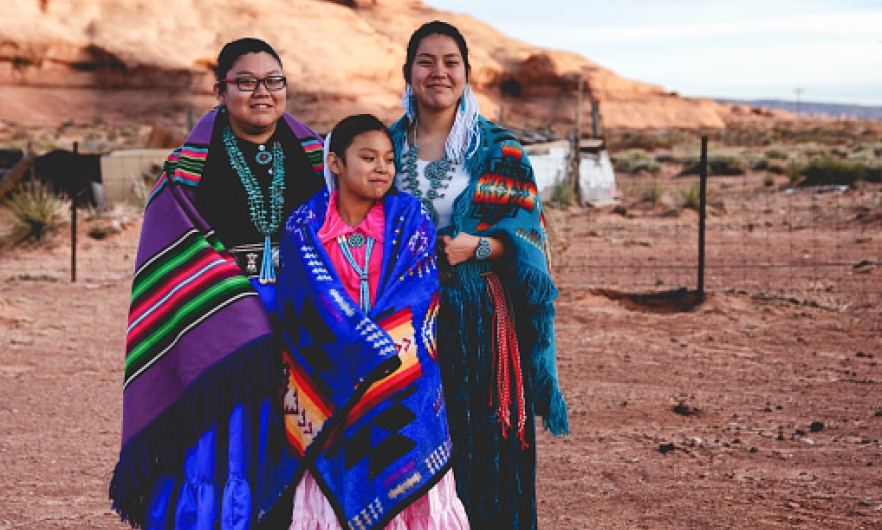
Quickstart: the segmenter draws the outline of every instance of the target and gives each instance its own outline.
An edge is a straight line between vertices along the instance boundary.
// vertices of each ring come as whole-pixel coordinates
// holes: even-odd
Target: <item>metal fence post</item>
[[[76,258],[77,236],[77,197],[71,197],[71,278],[71,282],[76,283]],[[78,142],[73,142],[73,153],[78,156]]]
[[[698,256],[698,276],[697,297],[699,302],[703,301],[704,297],[705,242],[706,197],[707,181],[708,172],[707,167],[708,162],[707,157],[707,136],[702,136],[701,141],[700,176],[699,227]]]

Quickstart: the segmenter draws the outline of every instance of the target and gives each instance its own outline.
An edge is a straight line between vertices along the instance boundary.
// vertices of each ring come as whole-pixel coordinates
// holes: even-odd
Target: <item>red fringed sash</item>
[[[496,395],[498,420],[502,427],[503,438],[507,438],[509,429],[513,428],[510,409],[512,404],[511,386],[514,385],[515,397],[515,413],[517,417],[517,435],[523,449],[529,446],[525,440],[526,412],[522,371],[513,315],[503,284],[495,273],[490,272],[482,275],[486,283],[488,293],[494,304],[492,346],[496,371]],[[493,396],[491,390],[491,407],[493,404]]]

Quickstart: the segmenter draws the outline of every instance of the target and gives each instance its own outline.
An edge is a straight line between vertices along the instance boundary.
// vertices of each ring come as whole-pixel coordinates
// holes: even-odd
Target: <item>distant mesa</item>
[[[732,104],[738,106],[749,106],[751,113],[760,113],[773,114],[777,111],[783,111],[794,116],[798,109],[800,116],[823,118],[863,119],[878,120],[882,119],[882,106],[870,106],[833,103],[807,102],[803,101],[799,103],[799,110],[795,101],[767,99],[753,100],[745,100],[723,99],[717,98],[716,101],[727,104]]]
[[[246,0],[229,0],[221,14],[212,0],[189,0],[185,15],[170,17],[169,13],[183,11],[179,3],[168,0],[120,2],[112,0],[7,0],[4,11],[15,15],[0,17],[0,119],[24,125],[52,125],[66,121],[185,126],[187,108],[197,116],[216,105],[211,90],[215,57],[223,43],[242,36],[266,38],[280,52],[289,81],[289,111],[323,131],[342,117],[355,112],[371,112],[390,122],[401,114],[399,103],[404,84],[401,73],[407,39],[420,24],[437,18],[458,25],[469,41],[473,69],[472,80],[485,115],[517,127],[569,129],[573,124],[580,75],[585,82],[585,98],[599,101],[605,128],[722,128],[742,107],[709,99],[684,98],[661,87],[626,79],[578,54],[533,47],[471,17],[432,9],[418,0],[301,0],[273,3],[271,11]],[[591,116],[586,104],[584,117]]]

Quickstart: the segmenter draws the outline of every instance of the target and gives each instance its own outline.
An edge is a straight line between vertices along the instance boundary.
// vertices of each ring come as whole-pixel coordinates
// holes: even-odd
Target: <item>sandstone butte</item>
[[[534,47],[469,16],[436,10],[417,0],[264,0],[259,3],[237,0],[6,0],[0,30],[0,119],[20,125],[55,125],[66,121],[177,126],[185,124],[187,108],[197,117],[215,104],[211,91],[216,54],[225,42],[244,36],[255,36],[269,41],[280,53],[289,82],[289,111],[320,130],[327,130],[337,119],[355,112],[371,112],[390,122],[401,114],[399,103],[404,85],[401,72],[408,37],[421,23],[439,18],[457,25],[469,41],[473,84],[485,115],[513,125],[567,130],[574,122],[579,76],[585,81],[586,95],[599,101],[604,128],[722,128],[731,117],[752,113],[747,107],[679,96],[659,86],[628,80],[577,54]],[[583,120],[591,117],[586,105]]]

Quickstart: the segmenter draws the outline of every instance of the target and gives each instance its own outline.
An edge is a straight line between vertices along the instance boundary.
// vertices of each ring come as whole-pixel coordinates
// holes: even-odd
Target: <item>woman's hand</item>
[[[444,254],[450,265],[454,266],[474,258],[479,242],[480,237],[462,232],[454,238],[446,235],[439,236],[439,248]],[[505,250],[503,243],[499,240],[492,237],[487,237],[489,243],[491,248],[491,255],[486,259],[495,259],[503,255]]]

